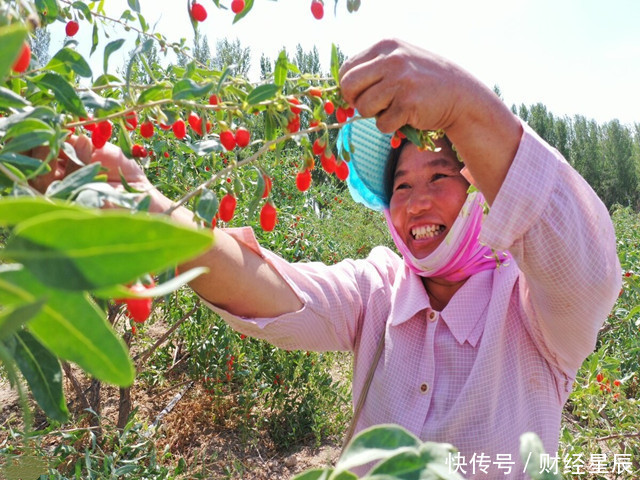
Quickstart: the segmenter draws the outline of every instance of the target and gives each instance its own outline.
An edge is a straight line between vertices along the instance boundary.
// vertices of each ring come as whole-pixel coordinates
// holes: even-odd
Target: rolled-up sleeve
[[[616,250],[615,232],[607,209],[588,184],[564,159],[557,151],[542,140],[523,122],[524,132],[516,157],[484,223],[480,241],[499,251],[509,250],[521,271],[519,283],[520,297],[528,326],[540,348],[548,355],[550,361],[569,374],[574,373],[594,348],[598,332],[616,300],[621,284],[621,272]]]
[[[388,303],[395,269],[401,261],[386,247],[376,247],[365,260],[346,260],[331,266],[318,262],[307,262],[289,263],[276,254],[260,247],[250,227],[224,230],[255,252],[271,265],[290,287],[300,300],[303,306],[300,310],[271,318],[249,318],[237,316],[217,306],[205,301],[206,305],[221,316],[234,329],[244,334],[264,339],[281,348],[321,351],[340,350],[349,351],[354,349],[357,334],[367,310],[374,303]],[[385,308],[381,304],[375,308]]]

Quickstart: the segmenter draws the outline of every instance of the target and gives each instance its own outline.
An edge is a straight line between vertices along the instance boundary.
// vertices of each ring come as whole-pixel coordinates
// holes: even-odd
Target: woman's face
[[[424,258],[434,251],[447,235],[467,197],[468,183],[460,173],[461,165],[452,149],[442,140],[435,144],[441,148],[439,152],[421,151],[414,145],[409,143],[403,149],[400,155],[393,179],[393,187],[389,206],[391,220],[399,235],[415,258]]]

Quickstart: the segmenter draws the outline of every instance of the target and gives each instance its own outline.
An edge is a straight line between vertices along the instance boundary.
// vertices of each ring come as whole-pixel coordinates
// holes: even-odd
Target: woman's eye
[[[430,181],[434,181],[442,178],[446,178],[448,175],[441,173],[437,173],[432,176],[432,180]]]
[[[407,183],[401,183],[396,185],[395,190],[397,190],[409,188],[409,184]]]

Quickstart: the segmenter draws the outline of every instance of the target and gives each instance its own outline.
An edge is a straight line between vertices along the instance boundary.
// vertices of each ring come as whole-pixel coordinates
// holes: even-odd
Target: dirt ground
[[[201,385],[189,382],[177,372],[163,387],[143,389],[132,387],[131,392],[132,407],[138,408],[136,418],[149,426],[157,421],[156,433],[153,438],[158,452],[171,451],[170,464],[174,465],[182,458],[186,464],[185,474],[201,473],[204,478],[236,478],[262,480],[271,479],[286,480],[303,471],[335,464],[340,452],[340,438],[317,447],[310,440],[309,445],[300,445],[286,452],[279,452],[265,433],[240,431],[225,418],[224,412],[214,410],[206,392]],[[7,381],[0,377],[0,448],[6,445],[9,425],[19,429],[22,424],[22,415],[16,391],[11,389]],[[103,424],[116,425],[118,415],[119,389],[101,384],[101,415]],[[70,411],[75,416],[81,414],[80,402],[67,375],[65,375],[65,392]],[[148,335],[158,338],[167,327],[157,323],[149,326]],[[36,430],[46,427],[46,419],[40,412],[34,416],[34,426]],[[75,367],[72,371],[86,392],[90,383]],[[178,395],[180,399],[167,414],[160,414]],[[65,427],[72,428],[88,426],[85,420],[79,423],[73,422]],[[48,447],[54,447],[59,437],[44,440]]]

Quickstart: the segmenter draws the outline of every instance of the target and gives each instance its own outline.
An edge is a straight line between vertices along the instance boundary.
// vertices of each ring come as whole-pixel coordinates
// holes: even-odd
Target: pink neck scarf
[[[388,207],[384,211],[391,234],[398,249],[402,255],[406,265],[416,274],[425,277],[436,277],[451,281],[461,281],[478,272],[496,267],[510,258],[509,252],[500,252],[497,258],[492,249],[479,243],[479,237],[482,225],[484,198],[480,192],[476,191],[469,194],[456,220],[442,243],[430,254],[426,258],[417,259],[411,253],[392,224]]]

